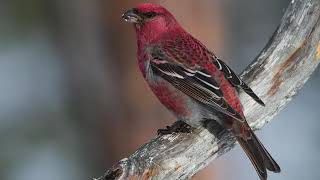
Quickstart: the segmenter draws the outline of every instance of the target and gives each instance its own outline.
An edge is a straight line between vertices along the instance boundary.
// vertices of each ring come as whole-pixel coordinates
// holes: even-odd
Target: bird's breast
[[[147,75],[146,79],[150,87],[153,92],[157,97],[162,104],[170,111],[174,114],[179,117],[186,117],[190,115],[187,104],[189,103],[188,97],[180,91],[173,87],[171,84],[164,80],[160,77],[154,77],[156,76],[150,77],[147,73]]]

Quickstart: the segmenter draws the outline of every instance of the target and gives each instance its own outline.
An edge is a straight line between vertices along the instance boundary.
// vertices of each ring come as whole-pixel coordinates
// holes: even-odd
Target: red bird
[[[242,89],[257,102],[264,106],[262,101],[223,61],[218,58],[201,43],[182,28],[171,13],[163,7],[155,4],[145,3],[127,11],[122,17],[128,22],[133,23],[137,38],[138,50],[138,64],[143,76],[155,94],[164,106],[168,109],[180,120],[195,128],[203,126],[211,121],[215,121],[233,134],[253,164],[261,180],[267,179],[267,170],[275,172],[280,172],[280,168],[258,139],[247,123],[243,112],[243,108],[238,96],[237,89]]]

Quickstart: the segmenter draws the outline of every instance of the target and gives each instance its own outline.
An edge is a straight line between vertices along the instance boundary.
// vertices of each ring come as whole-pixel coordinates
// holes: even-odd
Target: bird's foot
[[[166,129],[159,129],[158,131],[158,135],[162,136],[164,135],[176,133],[191,133],[192,129],[192,127],[186,123],[180,120],[178,121],[177,121],[170,126],[167,126]]]
[[[207,119],[203,121],[203,127],[205,128],[216,137],[219,139],[224,135],[225,131],[227,131],[227,129],[225,128],[216,121],[211,119]]]

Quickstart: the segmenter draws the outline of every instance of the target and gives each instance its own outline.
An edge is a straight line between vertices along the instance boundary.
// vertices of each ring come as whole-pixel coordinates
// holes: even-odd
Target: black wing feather
[[[263,106],[265,106],[264,102],[257,96],[249,86],[245,83],[233,72],[231,68],[230,68],[221,60],[217,58],[215,58],[213,62],[217,66],[219,70],[223,72],[225,77],[226,77],[233,86],[240,88],[243,90],[250,96],[258,103]]]
[[[201,103],[205,104],[207,106],[225,114],[243,123],[244,118],[237,112],[227,103],[223,97],[223,93],[220,88],[217,82],[204,70],[200,70],[196,71],[188,69],[176,64],[164,63],[165,62],[157,63],[151,61],[151,68],[153,72],[157,75],[161,77],[170,83],[175,87],[187,95]]]

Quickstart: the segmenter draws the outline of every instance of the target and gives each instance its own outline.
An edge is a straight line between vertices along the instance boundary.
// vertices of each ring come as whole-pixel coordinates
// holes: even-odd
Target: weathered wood
[[[248,96],[243,93],[240,94],[241,100],[245,108],[245,114],[250,125],[255,130],[260,129],[282,110],[309,78],[312,73],[316,68],[320,61],[320,0],[293,0],[287,9],[281,23],[271,39],[264,49],[242,74],[243,80],[249,84],[252,88],[266,103],[266,107],[261,107]],[[132,155],[122,160],[98,180],[111,179],[188,179],[215,159],[233,148],[236,144],[234,139],[226,130],[219,139],[204,129],[198,129],[190,134],[184,134],[166,135],[152,140],[140,148]]]

